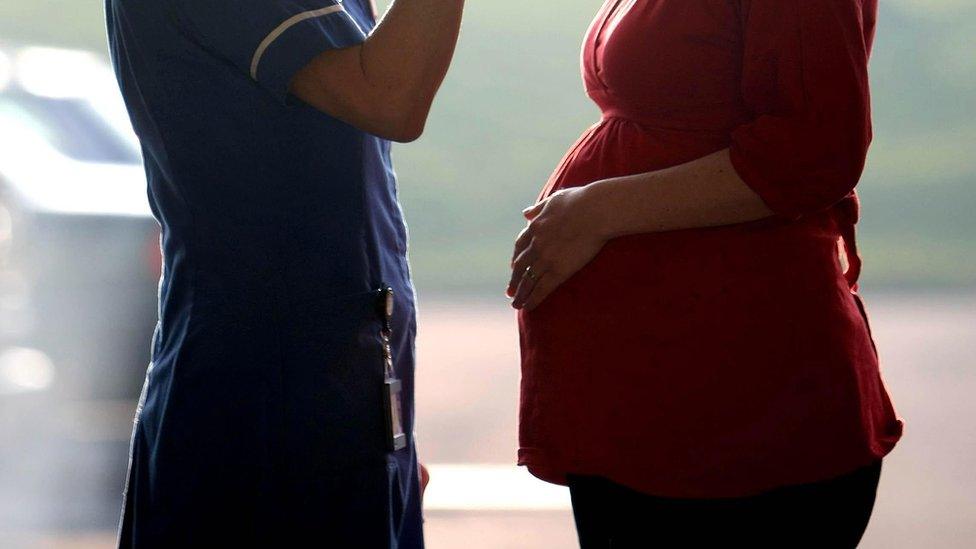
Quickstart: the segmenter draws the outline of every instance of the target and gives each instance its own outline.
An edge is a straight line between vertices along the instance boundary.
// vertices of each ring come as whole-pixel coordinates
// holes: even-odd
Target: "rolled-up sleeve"
[[[229,62],[279,100],[285,102],[291,80],[295,74],[319,54],[327,50],[353,46],[363,42],[367,36],[340,3],[335,0],[177,0],[177,19],[204,49]]]
[[[732,131],[731,160],[740,177],[780,216],[796,218],[828,208],[852,192],[861,175],[872,135],[867,67],[874,16],[860,0],[742,0],[744,43],[741,94],[753,118]]]

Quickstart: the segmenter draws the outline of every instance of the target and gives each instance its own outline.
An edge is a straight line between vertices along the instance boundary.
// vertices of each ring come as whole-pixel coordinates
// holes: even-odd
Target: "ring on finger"
[[[534,272],[532,266],[527,266],[524,272],[524,276],[530,279],[531,281],[536,282],[540,276]]]

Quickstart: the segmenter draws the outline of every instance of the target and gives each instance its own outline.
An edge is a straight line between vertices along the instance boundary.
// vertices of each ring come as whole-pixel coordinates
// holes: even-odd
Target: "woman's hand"
[[[586,187],[561,190],[522,212],[529,223],[516,239],[512,262],[512,275],[506,294],[513,298],[512,305],[517,309],[532,310],[542,302],[552,291],[592,260],[602,248],[607,239],[597,230],[599,215],[586,192]]]

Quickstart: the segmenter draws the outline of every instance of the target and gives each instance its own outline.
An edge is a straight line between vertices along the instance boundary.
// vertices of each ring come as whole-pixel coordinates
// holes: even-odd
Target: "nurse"
[[[448,68],[458,33],[463,0],[397,0],[379,26],[369,0],[107,0],[108,35],[118,80],[143,149],[151,204],[161,227],[165,264],[159,290],[159,320],[152,343],[152,356],[136,415],[120,531],[119,547],[253,547],[422,548],[419,469],[413,439],[414,295],[406,259],[406,232],[397,198],[388,140],[411,141],[421,133],[434,96]]]

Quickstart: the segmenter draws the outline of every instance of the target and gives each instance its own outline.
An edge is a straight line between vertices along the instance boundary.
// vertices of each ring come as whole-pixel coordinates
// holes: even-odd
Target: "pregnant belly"
[[[808,292],[834,291],[842,281],[837,254],[838,230],[827,212],[795,223],[772,219],[721,227],[633,235],[609,241],[592,262],[578,272],[549,298],[553,309],[565,300],[575,312],[590,307],[586,314],[604,314],[640,309],[646,321],[658,320],[656,338],[673,329],[687,334],[680,321],[689,317],[699,327],[704,319],[690,312],[688,308],[700,302],[704,313],[735,310],[755,302],[758,294],[803,284]],[[606,118],[585,133],[557,168],[543,192],[544,197],[561,189],[583,186],[599,180],[668,168],[679,165],[728,147],[730,138],[724,129],[712,132],[654,128],[622,118]]]
[[[822,449],[850,448],[854,455],[863,447],[860,390],[877,395],[877,362],[866,327],[842,273],[837,244],[840,232],[830,210],[792,223],[776,218],[722,227],[634,235],[609,241],[594,259],[555,290],[537,309],[519,314],[522,363],[520,442],[525,458],[565,471],[602,469],[632,472],[634,486],[684,497],[696,495],[687,487],[713,485],[714,476],[737,470],[759,478],[771,463],[788,463],[814,471],[830,458]],[[625,121],[607,120],[588,131],[552,177],[544,194],[610,177],[667,168],[727,147],[726,136],[649,130]]]
[[[633,235],[609,241],[594,260],[563,283],[534,311],[520,315],[524,348],[531,355],[526,363],[537,369],[563,368],[567,365],[531,357],[562,356],[590,357],[574,364],[576,372],[534,372],[541,378],[587,377],[576,381],[585,386],[605,381],[614,385],[631,373],[647,384],[669,384],[677,395],[694,394],[703,377],[679,377],[691,385],[682,388],[674,376],[692,362],[699,368],[721,367],[732,361],[747,369],[764,364],[789,362],[799,348],[809,349],[809,356],[823,356],[825,334],[806,334],[801,325],[848,325],[855,317],[838,258],[837,240],[839,233],[829,211],[794,223],[773,218],[730,226]],[[727,146],[727,135],[649,129],[625,120],[609,119],[591,129],[567,156],[543,194],[605,178],[666,168],[698,158]],[[772,325],[797,327],[780,331],[781,339],[770,345],[768,336]],[[724,374],[709,379],[730,381]],[[594,359],[602,364],[580,364]]]

